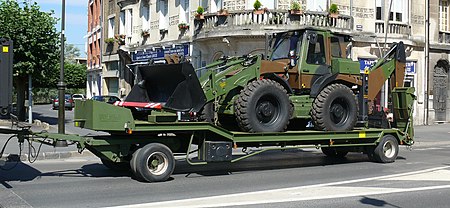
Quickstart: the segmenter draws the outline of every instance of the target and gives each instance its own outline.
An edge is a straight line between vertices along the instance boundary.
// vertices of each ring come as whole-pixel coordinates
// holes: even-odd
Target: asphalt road
[[[235,207],[447,207],[450,202],[450,124],[415,128],[417,144],[412,152],[402,147],[397,161],[390,164],[371,163],[364,154],[349,154],[347,158],[339,160],[326,158],[319,151],[314,149],[268,152],[232,165],[216,164],[208,167],[202,166],[189,166],[182,160],[177,161],[176,170],[169,181],[161,183],[147,183],[139,182],[131,178],[129,172],[113,172],[104,167],[97,158],[91,157],[39,161],[33,164],[21,163],[12,171],[0,171],[0,207],[103,207],[114,206],[137,207],[212,207],[216,206]]]

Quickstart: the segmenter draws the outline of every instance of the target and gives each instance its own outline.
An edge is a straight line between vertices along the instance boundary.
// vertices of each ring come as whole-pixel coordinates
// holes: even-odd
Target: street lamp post
[[[61,44],[60,65],[60,80],[57,85],[58,91],[59,92],[58,99],[59,104],[58,113],[58,133],[63,134],[65,134],[65,89],[66,85],[64,82],[64,57],[65,35],[65,0],[62,0],[61,26]],[[67,146],[67,142],[62,140],[57,140],[55,144],[55,146]]]
[[[65,0],[62,0],[62,8],[61,29],[61,44],[60,65],[60,79],[57,85],[59,94],[58,99],[59,104],[58,119],[58,133],[63,134],[65,133],[65,121],[64,123],[65,117],[65,88],[66,86],[64,82],[64,58],[65,32]]]

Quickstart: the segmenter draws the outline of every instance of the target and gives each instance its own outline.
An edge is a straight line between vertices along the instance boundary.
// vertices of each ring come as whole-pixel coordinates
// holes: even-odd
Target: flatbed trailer
[[[343,157],[349,152],[356,152],[367,154],[372,161],[384,163],[394,162],[399,151],[399,145],[410,146],[414,144],[412,118],[413,89],[405,88],[394,94],[394,118],[398,120],[391,123],[397,127],[389,128],[374,128],[360,127],[350,131],[319,131],[315,130],[253,133],[231,131],[207,122],[189,121],[184,121],[175,114],[166,114],[156,111],[149,115],[147,121],[135,120],[129,108],[120,107],[92,100],[77,101],[74,122],[76,126],[101,131],[106,131],[110,135],[82,136],[71,134],[62,134],[42,132],[37,133],[31,131],[25,126],[10,130],[4,130],[0,129],[0,133],[17,134],[20,142],[27,140],[57,146],[67,141],[76,144],[80,153],[86,149],[101,159],[104,165],[113,170],[130,169],[138,180],[153,182],[165,181],[169,178],[175,167],[175,159],[174,154],[181,153],[185,155],[187,162],[191,165],[206,165],[212,163],[234,163],[266,151],[277,150],[312,148],[321,148],[323,153],[330,157]],[[240,148],[247,154],[233,155],[232,149]],[[262,147],[255,150],[248,150],[254,147]]]

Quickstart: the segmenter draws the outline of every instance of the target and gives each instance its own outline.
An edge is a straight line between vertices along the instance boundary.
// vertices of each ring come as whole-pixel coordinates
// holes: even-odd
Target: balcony
[[[303,14],[297,15],[292,15],[286,10],[271,10],[263,14],[254,14],[252,10],[246,10],[242,11],[231,11],[228,16],[222,16],[215,14],[205,14],[205,20],[196,20],[195,25],[194,38],[197,39],[227,36],[233,36],[264,35],[267,30],[285,30],[312,27],[316,27],[334,30],[337,31],[351,31],[353,28],[353,17],[345,15],[340,15],[336,18],[330,18],[326,12],[303,12]]]
[[[445,44],[450,44],[450,32],[443,31],[439,31],[438,43]]]
[[[393,35],[407,36],[411,35],[411,26],[406,23],[400,22],[390,21],[387,29],[387,33]],[[375,33],[382,34],[386,33],[385,32],[384,21],[380,20],[376,20],[375,25]]]
[[[108,70],[103,72],[103,77],[106,78],[119,78],[119,70]]]

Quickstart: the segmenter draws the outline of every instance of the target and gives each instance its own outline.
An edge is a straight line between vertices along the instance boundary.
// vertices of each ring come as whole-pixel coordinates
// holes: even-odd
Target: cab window
[[[323,35],[317,35],[317,41],[314,43],[309,42],[308,51],[306,62],[306,63],[311,64],[313,64],[322,65],[326,63],[325,50],[324,44],[324,40]]]

